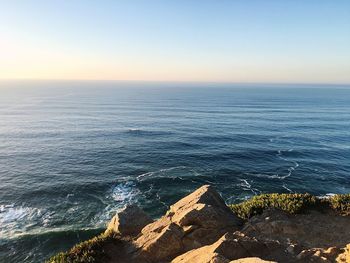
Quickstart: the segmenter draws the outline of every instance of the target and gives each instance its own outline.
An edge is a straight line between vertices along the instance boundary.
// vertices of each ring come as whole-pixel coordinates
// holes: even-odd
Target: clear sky
[[[234,82],[247,82],[350,83],[350,0],[333,0],[289,0],[241,0],[220,1],[192,0],[159,1],[127,0],[123,1],[55,0],[30,1],[0,0],[0,79],[16,79],[20,78],[41,79],[106,79],[129,80],[192,81]]]

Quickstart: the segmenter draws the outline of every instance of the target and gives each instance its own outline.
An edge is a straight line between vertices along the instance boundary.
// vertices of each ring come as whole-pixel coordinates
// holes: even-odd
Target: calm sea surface
[[[2,82],[0,86],[0,262],[42,262],[51,255],[68,248],[73,244],[98,233],[115,212],[129,202],[137,203],[155,218],[166,211],[169,205],[196,188],[204,184],[212,184],[218,189],[228,203],[238,202],[257,194],[267,192],[307,192],[318,195],[350,192],[350,87],[321,86],[256,86],[188,84],[152,84],[112,82]]]

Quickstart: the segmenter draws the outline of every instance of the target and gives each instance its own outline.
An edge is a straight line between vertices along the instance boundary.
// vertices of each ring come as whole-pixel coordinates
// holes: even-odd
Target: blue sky
[[[350,83],[350,1],[260,1],[164,1],[87,1],[29,1],[20,1],[13,0],[0,2],[0,78],[5,79],[20,78],[43,79],[103,79],[136,80],[193,81],[247,82]]]

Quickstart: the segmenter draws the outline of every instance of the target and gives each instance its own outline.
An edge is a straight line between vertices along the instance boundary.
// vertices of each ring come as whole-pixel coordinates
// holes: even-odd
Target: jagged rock
[[[121,211],[116,214],[109,223],[106,232],[111,230],[124,236],[135,236],[139,234],[144,227],[148,224],[152,222],[152,219],[141,209],[136,205],[128,205]]]
[[[240,222],[240,221],[227,206],[219,194],[209,184],[201,187],[189,195],[185,197],[170,207],[168,214],[172,215],[172,221],[182,226],[198,225],[205,228],[219,228],[233,226],[237,226]]]
[[[135,240],[134,244],[139,250],[138,254],[144,258],[148,256],[150,260],[155,262],[169,259],[191,249],[196,248],[213,243],[226,232],[237,230],[241,222],[226,205],[224,201],[221,197],[212,187],[205,185],[189,195],[185,197],[172,206],[166,214],[158,220],[144,227],[141,232],[142,234]]]
[[[268,241],[262,242],[254,238],[248,237],[239,232],[232,234],[228,233],[223,236],[217,241],[215,243],[192,250],[175,258],[171,263],[201,263],[216,262],[227,262],[238,259],[254,256],[264,257],[267,258],[273,255],[275,258],[284,259],[288,258],[288,256],[278,242]],[[251,263],[255,261],[247,261]]]

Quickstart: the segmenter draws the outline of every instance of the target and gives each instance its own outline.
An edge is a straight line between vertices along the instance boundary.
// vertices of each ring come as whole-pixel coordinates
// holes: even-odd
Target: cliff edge
[[[341,195],[326,199],[317,198],[307,194],[280,194],[260,195],[240,204],[228,206],[212,186],[205,185],[172,205],[165,215],[154,221],[138,207],[134,205],[126,207],[114,216],[108,226],[106,232],[91,240],[79,244],[66,253],[61,253],[51,258],[48,263],[81,262],[131,263],[135,262],[146,263],[166,262],[179,263],[190,263],[267,262],[350,262],[350,195]]]

